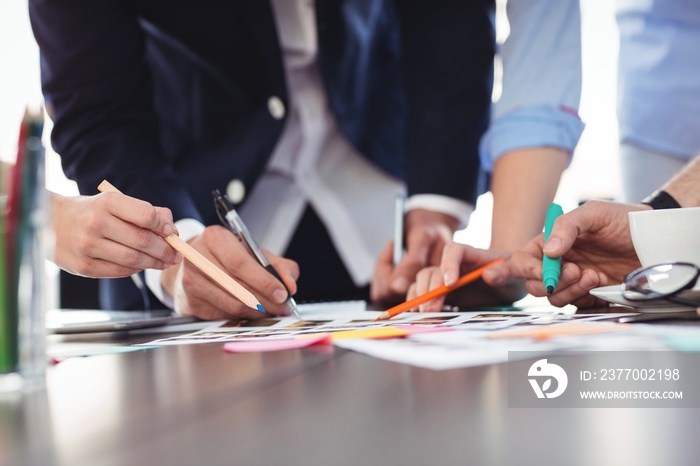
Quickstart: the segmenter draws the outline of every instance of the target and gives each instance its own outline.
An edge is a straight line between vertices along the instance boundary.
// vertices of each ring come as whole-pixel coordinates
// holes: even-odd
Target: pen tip
[[[262,313],[265,313],[266,312],[262,305],[261,304],[257,304],[257,306],[256,306],[258,311]]]
[[[298,307],[294,299],[290,296],[288,297],[287,304],[288,306],[291,311],[292,315],[298,319],[298,320],[302,320]]]
[[[546,288],[548,294],[552,294],[554,290],[554,287],[550,285]]]

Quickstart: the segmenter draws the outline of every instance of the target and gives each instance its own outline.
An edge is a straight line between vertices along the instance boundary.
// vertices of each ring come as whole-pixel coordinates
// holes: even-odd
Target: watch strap
[[[640,202],[640,203],[650,205],[654,210],[662,209],[679,208],[682,206],[670,194],[663,190],[658,190]]]

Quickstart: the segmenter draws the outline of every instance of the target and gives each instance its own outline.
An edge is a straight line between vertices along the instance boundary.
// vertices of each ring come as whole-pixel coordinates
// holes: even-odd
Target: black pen
[[[286,302],[295,317],[302,320],[296,303],[280,276],[253,238],[248,229],[226,196],[217,189],[211,192],[213,197],[217,214],[222,223],[245,245],[248,250],[264,268],[282,283],[288,293],[288,298]]]

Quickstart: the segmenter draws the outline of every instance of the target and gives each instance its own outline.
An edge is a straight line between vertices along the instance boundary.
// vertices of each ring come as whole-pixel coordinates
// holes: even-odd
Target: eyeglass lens
[[[628,299],[635,299],[639,300],[659,298],[671,295],[692,287],[698,278],[699,270],[694,264],[684,263],[674,263],[670,264],[661,264],[638,270],[627,277],[623,286],[623,294]]]

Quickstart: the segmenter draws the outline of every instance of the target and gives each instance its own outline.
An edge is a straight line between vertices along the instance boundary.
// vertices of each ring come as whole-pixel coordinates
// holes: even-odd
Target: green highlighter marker
[[[558,283],[561,272],[561,258],[551,258],[545,255],[543,256],[542,275],[543,282],[548,294],[552,294]],[[563,211],[560,205],[552,203],[547,211],[544,230],[544,241],[546,243],[550,236],[556,218],[563,214]]]

